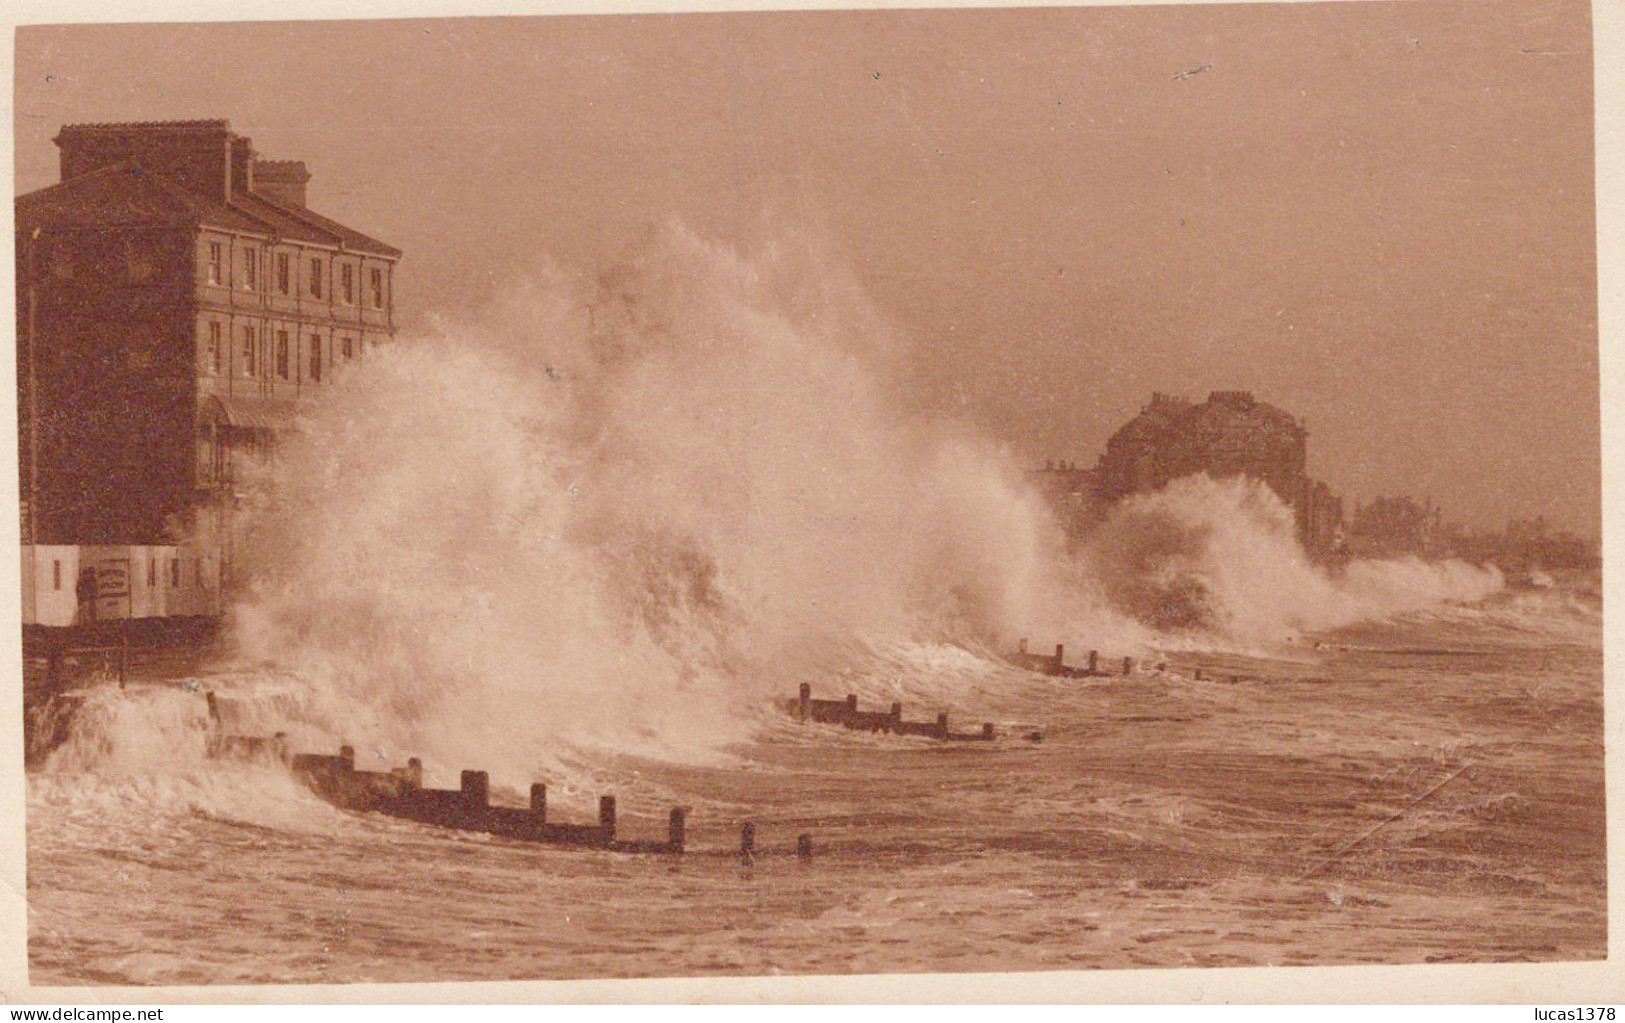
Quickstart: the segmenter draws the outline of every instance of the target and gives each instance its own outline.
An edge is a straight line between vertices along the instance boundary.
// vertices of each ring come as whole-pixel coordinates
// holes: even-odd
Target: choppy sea
[[[809,680],[821,697],[855,693],[866,708],[903,701],[907,717],[996,724],[995,743],[942,743],[798,723],[764,700],[748,739],[711,764],[677,764],[628,752],[582,760],[548,783],[555,816],[591,821],[600,791],[618,795],[623,834],[661,838],[669,805],[690,806],[689,853],[679,858],[554,849],[336,810],[272,767],[205,763],[202,688],[226,691],[255,723],[274,728],[288,700],[279,688],[233,667],[155,666],[127,688],[91,683],[67,743],[27,777],[29,960],[34,984],[221,984],[1327,964],[1581,960],[1606,954],[1601,605],[1593,578],[1313,634],[1267,658],[1186,650],[1125,678],[1055,679],[1016,669],[989,652],[953,646],[888,646],[834,677],[784,680],[784,697]],[[530,778],[492,776],[492,801],[523,805]],[[754,821],[760,855],[748,865],[737,856],[739,826]],[[429,764],[429,784],[456,788],[459,764]],[[399,763],[405,754],[361,749],[360,767]],[[160,755],[126,749],[132,735],[162,736]],[[787,855],[802,832],[815,838],[811,862]]]

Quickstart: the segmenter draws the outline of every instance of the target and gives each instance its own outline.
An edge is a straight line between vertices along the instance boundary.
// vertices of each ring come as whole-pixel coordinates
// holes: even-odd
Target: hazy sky
[[[1544,514],[1591,533],[1598,529],[1600,488],[1590,21],[1584,0],[1411,2],[1178,7],[797,13],[31,28],[17,32],[16,157],[20,192],[56,182],[55,131],[72,122],[225,117],[267,157],[307,161],[312,207],[405,249],[397,299],[405,321],[474,303],[548,255],[585,266],[614,257],[669,215],[724,243],[816,232],[861,281],[910,348],[921,406],[977,423],[1028,459],[1094,460],[1106,437],[1155,390],[1192,394],[1242,387],[1309,419],[1311,470],[1353,498],[1405,492],[1435,497],[1451,516],[1498,527],[1508,515]]]

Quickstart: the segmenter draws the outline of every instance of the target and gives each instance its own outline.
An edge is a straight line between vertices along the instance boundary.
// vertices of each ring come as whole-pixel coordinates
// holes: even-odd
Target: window
[[[245,326],[243,336],[242,359],[242,375],[246,377],[254,377],[256,373],[257,340],[255,328],[251,326]]]
[[[355,294],[354,265],[346,264],[341,267],[341,298],[344,304],[349,305],[355,304]]]
[[[320,300],[323,294],[323,262],[318,258],[312,258],[310,262],[310,281],[309,288],[311,296]]]
[[[243,285],[246,290],[254,291],[258,289],[258,251],[251,248],[244,251],[244,272]]]
[[[289,336],[286,330],[277,332],[276,357],[277,374],[283,379],[288,379],[290,375],[289,344]]]
[[[130,283],[145,283],[153,277],[153,264],[152,255],[148,243],[128,238],[124,242],[124,255],[126,270],[126,280]]]
[[[369,282],[370,286],[370,301],[373,309],[383,309],[383,273],[381,268],[373,268],[370,272]]]
[[[208,274],[207,279],[209,284],[217,285],[223,281],[222,245],[218,242],[210,242],[208,246]]]
[[[181,567],[179,559],[172,558],[170,561],[170,583],[172,587],[177,588],[181,587]]]
[[[53,560],[52,564],[53,574],[53,590],[61,590],[61,579],[62,577],[60,560]]]
[[[342,339],[342,354],[345,361],[351,360],[353,356],[352,338],[346,337]]]
[[[312,381],[319,382],[322,378],[322,358],[323,354],[322,347],[322,337],[314,334],[311,339],[310,354],[309,375]]]
[[[217,376],[221,373],[222,353],[222,345],[221,324],[217,321],[209,321],[208,326],[208,333],[206,349],[206,359],[210,373]]]
[[[277,253],[275,262],[277,290],[283,294],[290,294],[290,256],[286,253]]]

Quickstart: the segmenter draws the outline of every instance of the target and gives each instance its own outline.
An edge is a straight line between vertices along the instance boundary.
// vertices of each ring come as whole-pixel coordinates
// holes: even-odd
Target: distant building
[[[1099,486],[1094,470],[1086,468],[1080,469],[1075,463],[1048,461],[1043,469],[1029,472],[1029,478],[1040,491],[1071,531],[1094,517],[1099,500]]]
[[[1324,484],[1307,475],[1307,430],[1302,422],[1280,408],[1258,401],[1247,391],[1215,391],[1202,403],[1156,392],[1138,415],[1110,437],[1094,471],[1068,479],[1064,485],[1091,491],[1072,500],[1065,517],[1075,532],[1111,504],[1131,495],[1159,490],[1176,479],[1204,473],[1217,478],[1244,476],[1264,482],[1295,514],[1299,538],[1312,553],[1329,554],[1341,546],[1343,525],[1342,501]],[[1043,489],[1052,491],[1064,484],[1059,474],[1050,468],[1032,474]]]
[[[18,364],[24,539],[42,544],[162,544],[192,531],[200,508],[227,509],[242,456],[265,448],[345,366],[394,332],[393,277],[400,250],[313,212],[305,205],[309,174],[301,161],[265,161],[224,120],[66,125],[55,140],[60,152],[61,182],[15,200],[18,279]]]
[[[1419,504],[1408,496],[1390,497],[1382,496],[1364,505],[1357,505],[1349,529],[1350,547],[1362,556],[1384,556],[1437,553],[1445,536],[1441,511],[1426,500]]]

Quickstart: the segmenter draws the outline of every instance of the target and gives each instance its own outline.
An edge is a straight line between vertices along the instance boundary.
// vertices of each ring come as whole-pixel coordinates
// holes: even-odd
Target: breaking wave
[[[1265,483],[1240,477],[1217,480],[1201,475],[1179,479],[1160,491],[1123,500],[1084,544],[1084,573],[1098,580],[1110,603],[1129,616],[1159,628],[1169,639],[1182,635],[1206,642],[1219,638],[1247,646],[1292,640],[1300,634],[1441,605],[1478,601],[1501,589],[1505,580],[1497,569],[1458,561],[1426,562],[1413,557],[1388,560],[1355,560],[1333,570],[1313,563],[1296,539],[1293,513]]]
[[[271,498],[253,512],[238,557],[252,590],[233,615],[234,657],[306,686],[305,713],[339,722],[358,747],[421,752],[430,762],[476,764],[515,776],[599,749],[676,759],[708,758],[757,729],[765,699],[793,693],[797,682],[943,644],[994,652],[1025,636],[1129,653],[1177,646],[1274,644],[1297,632],[1489,593],[1501,584],[1495,572],[1452,563],[1361,562],[1331,574],[1309,563],[1292,538],[1290,512],[1258,485],[1196,478],[1124,503],[1080,546],[1072,546],[1011,452],[964,429],[906,412],[901,355],[857,287],[809,255],[781,247],[741,256],[668,225],[627,262],[593,278],[544,270],[473,324],[447,324],[375,352],[335,386],[271,466]]]
[[[311,415],[274,466],[274,499],[256,512],[242,558],[253,592],[234,617],[238,652],[248,661],[271,661],[308,680],[332,711],[381,744],[472,762],[529,766],[557,743],[681,757],[746,736],[763,697],[794,692],[797,674],[817,671],[826,651],[926,636],[995,640],[1034,619],[1036,608],[1064,589],[1062,535],[1005,452],[962,431],[907,415],[887,397],[889,343],[878,317],[835,276],[782,249],[747,259],[671,226],[627,263],[589,283],[547,272],[477,324],[447,326],[376,352]]]

